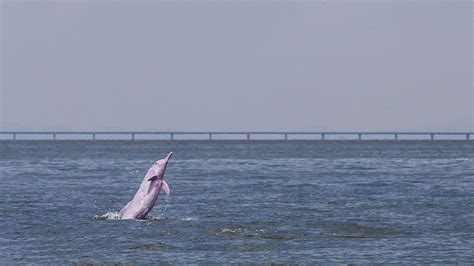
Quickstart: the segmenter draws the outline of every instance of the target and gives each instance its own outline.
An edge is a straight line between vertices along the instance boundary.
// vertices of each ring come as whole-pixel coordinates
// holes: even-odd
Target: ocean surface
[[[474,141],[148,141],[22,141],[0,141],[0,264],[19,263],[110,263],[133,262],[208,263],[234,263],[238,262],[291,263],[334,262],[339,263],[401,263],[405,262],[450,263],[474,263]],[[117,213],[133,196],[145,174],[154,161],[163,158],[170,150],[175,152],[165,176],[171,191],[170,197],[162,194],[147,220],[119,220]]]

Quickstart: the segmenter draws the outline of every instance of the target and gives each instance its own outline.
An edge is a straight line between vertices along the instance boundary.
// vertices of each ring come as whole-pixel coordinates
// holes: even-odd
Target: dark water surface
[[[0,263],[127,262],[147,262],[164,261],[181,263],[204,262],[356,262],[416,262],[437,263],[474,262],[474,142],[460,141],[177,141],[1,141],[0,149]],[[171,190],[171,197],[161,196],[147,221],[104,219],[101,215],[111,216],[130,200],[152,162],[165,156],[170,151],[176,152],[165,175]]]

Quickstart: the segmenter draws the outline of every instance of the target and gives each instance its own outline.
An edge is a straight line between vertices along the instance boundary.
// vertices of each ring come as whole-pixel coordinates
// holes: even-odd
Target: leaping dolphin
[[[126,204],[120,212],[122,219],[144,219],[147,214],[151,211],[160,193],[161,188],[168,196],[170,192],[169,187],[164,178],[165,171],[169,160],[173,154],[171,151],[166,157],[155,162],[148,171],[143,180],[138,190],[131,201]]]

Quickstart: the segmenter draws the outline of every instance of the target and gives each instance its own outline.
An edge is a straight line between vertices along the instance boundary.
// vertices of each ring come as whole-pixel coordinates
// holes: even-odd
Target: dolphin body
[[[174,152],[170,152],[166,157],[155,162],[148,171],[143,180],[138,190],[131,201],[126,204],[120,212],[122,219],[144,219],[147,214],[151,211],[160,193],[161,188],[168,196],[170,192],[168,185],[164,179],[164,176],[168,162]]]

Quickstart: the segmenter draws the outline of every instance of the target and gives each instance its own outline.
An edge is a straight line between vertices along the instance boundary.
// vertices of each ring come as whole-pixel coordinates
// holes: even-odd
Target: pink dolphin
[[[168,162],[174,152],[170,152],[166,157],[160,160],[156,161],[146,174],[138,190],[133,198],[120,212],[122,219],[143,219],[152,209],[159,195],[161,188],[167,195],[170,193],[168,184],[164,180],[164,176]]]

